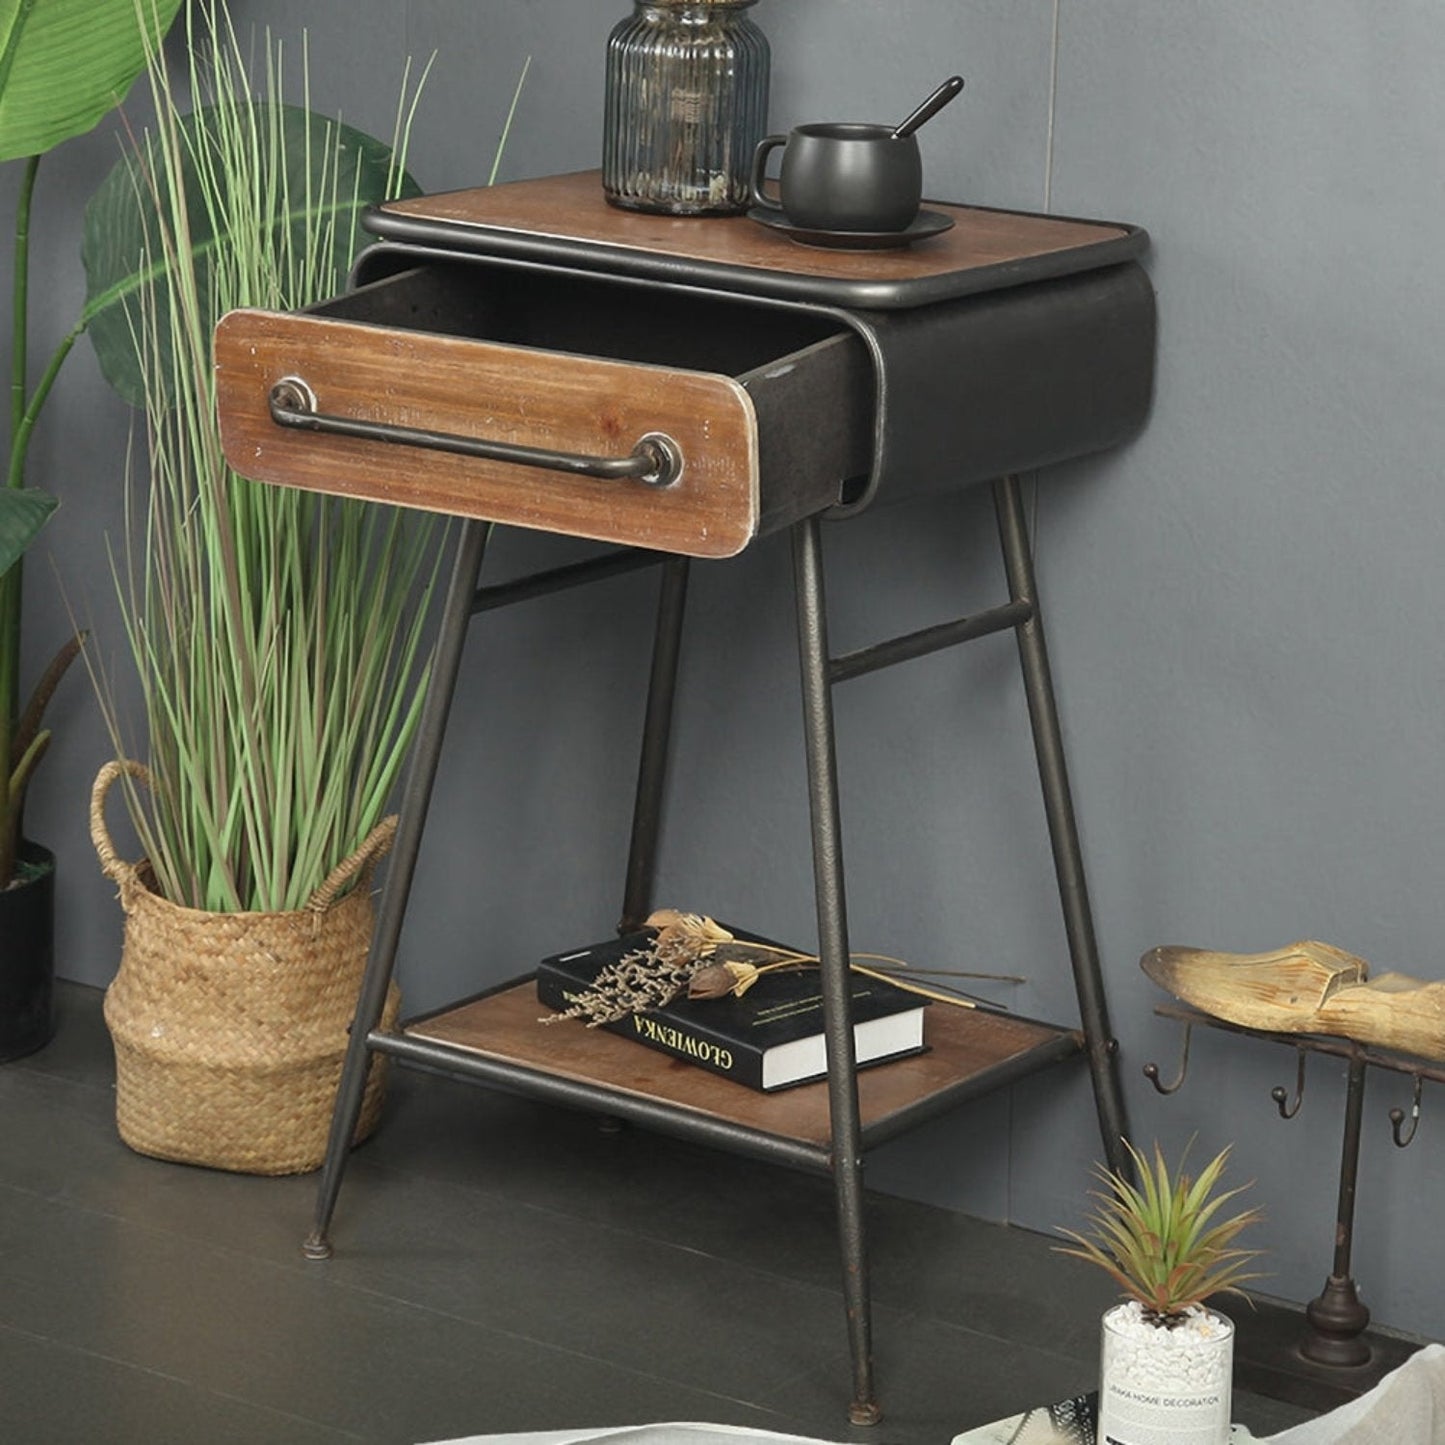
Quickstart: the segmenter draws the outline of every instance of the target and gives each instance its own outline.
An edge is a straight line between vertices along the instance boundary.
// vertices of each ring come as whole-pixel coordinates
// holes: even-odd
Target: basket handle
[[[118,855],[104,818],[104,809],[110,789],[119,778],[128,775],[149,788],[153,779],[144,764],[128,759],[114,759],[102,766],[93,785],[90,809],[90,831],[103,873],[119,886],[123,906],[129,911],[129,901],[134,894],[145,889],[137,868]],[[320,915],[332,906],[340,892],[356,879],[364,887],[375,867],[391,848],[398,824],[397,815],[388,815],[375,826],[356,850],[339,864],[313,893],[305,906],[307,911]]]
[[[340,863],[316,889],[305,906],[307,911],[317,914],[324,913],[336,901],[337,895],[355,879],[359,881],[359,886],[365,888],[374,869],[392,846],[398,825],[398,815],[387,815],[375,826],[355,851]]]
[[[105,821],[104,810],[107,796],[113,784],[123,776],[128,775],[147,787],[151,786],[151,773],[142,763],[128,759],[114,759],[104,764],[99,771],[93,785],[90,808],[90,833],[103,873],[119,886],[123,906],[129,911],[130,900],[135,893],[144,889],[136,866],[119,857]]]

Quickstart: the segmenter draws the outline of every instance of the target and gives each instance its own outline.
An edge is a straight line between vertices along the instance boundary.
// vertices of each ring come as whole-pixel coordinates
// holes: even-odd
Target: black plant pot
[[[21,842],[20,860],[38,872],[0,892],[0,1062],[7,1062],[37,1051],[48,1043],[54,1032],[53,1000],[55,860],[52,852],[36,843]]]

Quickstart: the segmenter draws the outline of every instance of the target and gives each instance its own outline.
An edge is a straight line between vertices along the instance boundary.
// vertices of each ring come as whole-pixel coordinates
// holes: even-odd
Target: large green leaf
[[[0,160],[45,153],[65,140],[90,130],[122,99],[176,14],[181,0],[62,0],[0,0]]]
[[[0,578],[20,558],[58,504],[57,499],[40,490],[0,487]]]
[[[261,156],[284,156],[284,175],[269,175],[264,161],[253,205],[235,209],[231,192],[214,186],[221,132],[234,137],[237,115],[207,108],[180,120],[190,252],[180,263],[193,265],[202,311],[215,316],[236,305],[293,307],[343,287],[352,256],[365,238],[359,223],[363,210],[388,198],[392,148],[362,132],[298,107],[259,101],[241,109],[242,123]],[[163,166],[157,163],[154,138],[137,154],[120,160],[86,207],[83,244],[88,293],[84,315],[104,375],[125,399],[138,406],[146,397],[137,337],[142,327],[141,294],[151,312],[146,330],[163,348],[169,331],[164,314],[168,288],[157,284],[167,246],[161,239],[172,210]],[[300,254],[310,251],[301,238],[334,223],[328,276],[310,277],[307,296],[287,297],[284,277],[273,295],[239,294],[225,281],[235,270],[224,263],[229,248],[256,246],[255,225],[270,223],[279,237],[290,231]],[[170,368],[154,361],[144,369],[153,386]],[[401,181],[400,196],[421,194],[409,175]]]

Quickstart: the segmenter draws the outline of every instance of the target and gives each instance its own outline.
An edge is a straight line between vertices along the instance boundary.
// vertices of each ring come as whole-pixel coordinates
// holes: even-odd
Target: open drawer
[[[226,457],[237,471],[253,479],[700,557],[734,556],[754,537],[836,504],[850,480],[869,473],[874,437],[874,371],[864,342],[843,321],[815,309],[479,259],[397,257],[382,248],[354,291],[301,313],[236,311],[223,318],[215,334],[218,401]]]

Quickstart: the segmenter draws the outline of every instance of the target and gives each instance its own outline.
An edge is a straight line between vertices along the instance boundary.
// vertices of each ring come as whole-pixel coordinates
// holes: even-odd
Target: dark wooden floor
[[[96,991],[63,985],[61,1032],[45,1051],[0,1070],[0,1441],[73,1445],[319,1445],[323,1442],[426,1442],[484,1433],[675,1420],[716,1422],[882,1445],[945,1445],[961,1429],[1095,1385],[1098,1315],[1110,1299],[1109,1283],[1033,1234],[894,1199],[869,1197],[877,1365],[886,1421],[871,1432],[846,1426],[847,1358],[830,1186],[826,1182],[630,1130],[604,1135],[591,1119],[434,1077],[398,1071],[381,1133],[354,1156],[342,1193],[331,1262],[307,1263],[299,1248],[310,1219],[316,1176],[272,1181],[159,1163],[129,1152],[113,1131],[113,1064]],[[1306,1410],[1240,1394],[1235,1415],[1261,1435],[1306,1417]]]

